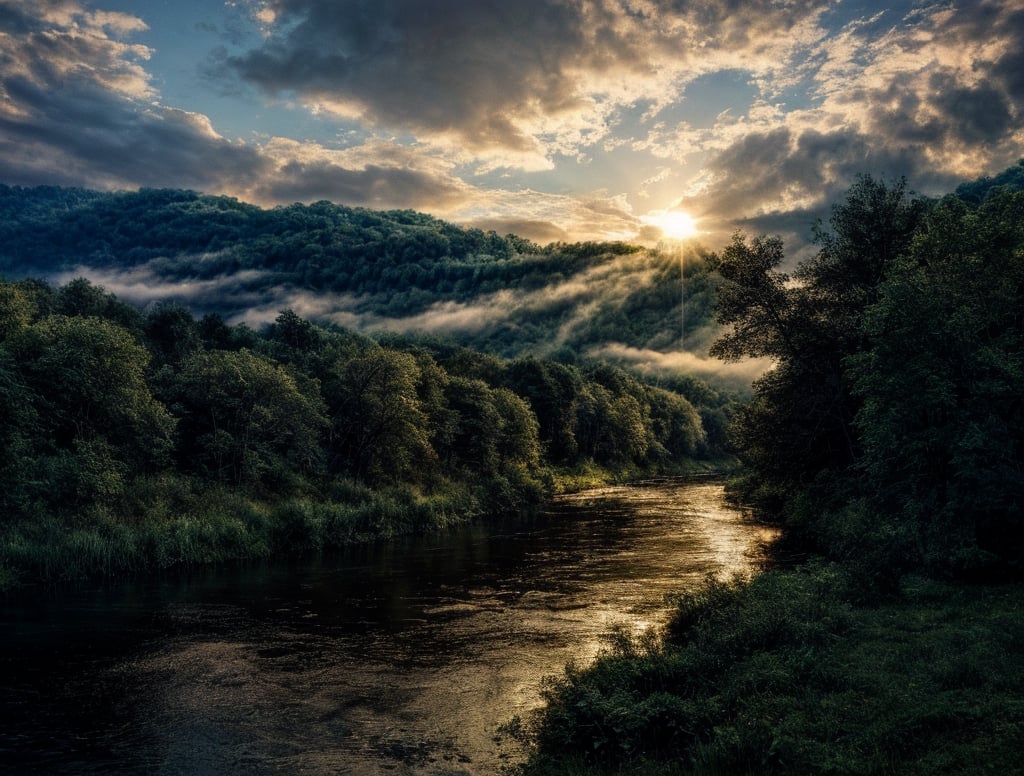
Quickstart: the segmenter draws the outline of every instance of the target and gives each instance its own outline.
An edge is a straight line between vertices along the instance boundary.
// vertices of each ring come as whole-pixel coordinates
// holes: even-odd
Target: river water
[[[87,586],[0,604],[0,773],[305,774],[494,774],[523,757],[517,743],[499,732],[500,725],[539,706],[543,676],[558,674],[569,661],[585,662],[597,655],[613,626],[635,632],[662,623],[667,614],[665,596],[696,585],[708,574],[744,573],[757,563],[767,534],[724,503],[720,484],[666,482],[598,489],[560,499],[538,518],[482,526],[306,559],[179,573],[103,587]]]

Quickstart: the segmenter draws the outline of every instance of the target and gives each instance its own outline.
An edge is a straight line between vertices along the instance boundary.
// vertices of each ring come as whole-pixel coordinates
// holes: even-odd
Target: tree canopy
[[[953,195],[935,204],[910,194],[901,180],[888,184],[864,177],[835,205],[829,230],[819,230],[819,253],[789,276],[778,269],[784,258],[778,239],[736,237],[715,264],[725,281],[717,303],[718,320],[728,329],[711,350],[720,357],[770,356],[776,366],[755,383],[753,400],[737,410],[731,437],[751,472],[745,496],[786,520],[791,538],[843,558],[856,557],[895,574],[908,566],[970,574],[972,569],[1017,567],[1024,560],[1022,522],[1024,499],[1024,430],[1020,392],[1024,346],[1020,302],[1024,288],[1024,192],[993,186],[979,203]]]

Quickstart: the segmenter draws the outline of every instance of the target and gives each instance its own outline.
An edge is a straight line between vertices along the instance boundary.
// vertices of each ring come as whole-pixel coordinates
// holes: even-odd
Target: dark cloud
[[[182,111],[136,104],[85,77],[69,75],[56,82],[33,82],[18,76],[0,79],[0,84],[19,107],[18,113],[0,113],[0,175],[4,180],[28,185],[55,182],[109,186],[163,186],[218,190],[227,179],[238,185],[256,179],[268,166],[255,149],[218,138],[202,118]]]
[[[864,103],[867,129],[880,144],[927,143],[937,157],[944,151],[970,150],[1003,142],[1020,126],[1024,109],[1024,10],[1011,11],[1006,3],[986,2],[935,5],[935,12],[920,22],[917,35],[905,35],[897,39],[898,46],[909,55],[941,52],[941,56],[918,73],[919,65],[896,75],[886,86],[866,85],[858,96]]]
[[[327,162],[308,163],[293,161],[285,164],[274,175],[253,190],[259,200],[282,202],[296,201],[305,202],[326,199],[352,206],[363,206],[377,208],[407,208],[431,210],[447,209],[464,201],[467,196],[465,187],[459,185],[450,177],[403,167],[367,166],[363,169],[350,169]]]
[[[818,0],[779,3],[768,0],[634,3],[623,0],[435,0],[378,0],[271,0],[266,4],[276,15],[275,32],[260,47],[222,62],[222,71],[230,71],[273,95],[295,95],[353,113],[375,125],[424,133],[455,135],[470,150],[497,147],[522,151],[536,149],[535,120],[584,110],[603,87],[596,84],[606,75],[610,84],[632,75],[642,78],[679,67],[696,53],[707,58],[716,49],[733,51],[767,46],[826,2]]]
[[[931,85],[935,94],[932,103],[947,120],[946,127],[953,139],[972,144],[996,142],[1003,137],[1011,126],[1013,119],[1009,101],[1002,91],[987,83],[976,87],[969,87],[958,84],[952,74],[944,73],[932,77]]]
[[[806,251],[817,219],[827,219],[831,203],[839,199],[859,175],[867,174],[883,180],[905,177],[925,194],[951,191],[961,180],[959,176],[936,169],[929,161],[923,145],[886,145],[851,128],[826,132],[810,129],[797,133],[784,127],[773,131],[746,135],[717,157],[708,168],[713,172],[712,184],[702,194],[684,200],[681,205],[702,218],[702,226],[720,237],[738,228],[752,234],[766,233],[782,235],[797,259]]]
[[[501,235],[512,234],[526,238],[538,244],[543,245],[554,242],[566,242],[570,240],[570,235],[562,228],[548,221],[534,219],[512,218],[490,218],[474,220],[465,225],[488,231],[493,231]]]
[[[25,31],[21,39],[0,40],[0,179],[7,183],[84,185],[101,188],[172,187],[231,193],[270,203],[327,199],[374,207],[407,207],[429,210],[450,208],[464,201],[469,188],[447,173],[443,165],[423,168],[423,161],[407,149],[384,145],[364,155],[368,157],[349,165],[324,160],[325,151],[293,143],[283,150],[229,140],[218,135],[205,116],[160,105],[140,64],[149,51],[132,47],[105,34],[102,20],[95,25],[76,3],[1,6],[8,27]],[[44,20],[42,13],[59,7],[66,17],[62,21]],[[126,17],[120,22],[130,28],[139,23]],[[89,27],[89,35],[80,34],[82,25]]]
[[[16,36],[22,36],[39,28],[35,19],[23,12],[21,8],[16,5],[10,4],[0,5],[0,30],[5,30],[8,34]]]
[[[991,74],[995,82],[1000,84],[1012,101],[1019,105],[1024,101],[1024,40],[1020,45],[1006,52],[993,66]],[[1020,29],[1024,29],[1024,11],[1014,17]]]
[[[241,181],[259,176],[267,168],[254,149],[219,138],[202,116],[154,105],[148,78],[137,62],[149,53],[143,48],[133,48],[104,34],[106,27],[138,29],[142,23],[125,16],[106,16],[94,21],[74,3],[45,2],[4,6],[5,23],[25,32],[17,41],[10,37],[0,47],[0,174],[7,183],[59,183],[110,187],[171,186],[218,189],[226,179]],[[59,12],[67,18],[64,22],[45,21],[44,14]]]
[[[850,56],[857,66],[844,74],[841,82],[825,84],[828,97],[818,111],[785,117],[778,127],[741,134],[706,165],[706,184],[701,194],[683,200],[681,205],[724,233],[736,224],[750,231],[778,233],[805,246],[815,220],[828,215],[828,208],[861,173],[884,179],[906,177],[911,187],[927,195],[948,192],[963,180],[1002,169],[1019,158],[1018,136],[1024,112],[1024,12],[1011,12],[998,3],[942,4],[920,7],[902,27],[891,29],[884,49],[869,35]]]
[[[244,78],[271,93],[296,92],[311,100],[343,102],[377,125],[407,127],[438,133],[455,131],[471,146],[497,145],[525,150],[532,145],[516,125],[513,117],[555,113],[573,106],[577,98],[574,76],[566,70],[582,54],[585,42],[576,6],[552,0],[521,0],[517,3],[464,0],[425,3],[420,0],[280,0],[270,3],[287,31],[245,55],[228,60],[228,65]]]

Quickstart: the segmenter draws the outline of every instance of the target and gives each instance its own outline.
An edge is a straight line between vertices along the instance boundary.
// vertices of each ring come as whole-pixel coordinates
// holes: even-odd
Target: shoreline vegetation
[[[413,211],[374,211],[323,202],[269,209],[190,191],[96,192],[69,188],[0,186],[4,238],[0,254],[0,354],[0,587],[307,550],[423,530],[481,516],[533,508],[552,492],[727,459],[726,426],[739,394],[693,377],[654,370],[647,376],[587,356],[616,341],[628,353],[671,348],[684,325],[692,348],[707,344],[716,277],[701,249],[682,256],[618,243],[536,245],[520,238],[460,227]],[[452,309],[471,312],[476,324],[454,328],[449,339],[387,332],[387,322],[425,321]],[[333,325],[333,319],[379,331],[373,338]],[[124,300],[79,275],[99,277],[127,295]],[[289,306],[319,311],[317,325],[299,316]],[[267,321],[286,308],[258,330],[226,321]]]
[[[536,510],[554,496],[650,478],[723,477],[735,464],[727,458],[714,461],[686,461],[678,465],[650,468],[624,467],[617,469],[589,465],[568,469],[548,469],[517,491],[506,493],[505,513],[494,513],[486,491],[453,482],[444,491],[425,494],[401,486],[375,490],[352,482],[336,485],[337,502],[303,496],[263,502],[244,492],[169,474],[136,480],[120,509],[96,515],[92,521],[70,526],[55,517],[7,527],[0,536],[5,565],[0,565],[0,593],[13,594],[42,585],[57,586],[88,578],[116,579],[174,569],[311,553],[425,533],[436,532],[482,519]]]
[[[830,229],[818,232],[820,252],[790,276],[777,269],[784,258],[777,239],[737,237],[716,265],[723,278],[716,310],[725,333],[711,349],[718,357],[769,356],[777,365],[754,384],[754,398],[736,410],[731,432],[744,471],[729,487],[733,497],[782,530],[775,564],[748,580],[708,579],[702,588],[680,596],[666,629],[636,638],[617,636],[591,666],[573,666],[546,685],[546,705],[528,719],[513,719],[503,731],[526,742],[531,753],[518,776],[716,774],[1022,774],[1024,723],[1024,419],[1019,396],[1024,380],[1024,324],[1019,309],[1024,289],[1024,160],[1014,171],[966,185],[939,202],[913,197],[903,186],[862,178],[834,208]]]

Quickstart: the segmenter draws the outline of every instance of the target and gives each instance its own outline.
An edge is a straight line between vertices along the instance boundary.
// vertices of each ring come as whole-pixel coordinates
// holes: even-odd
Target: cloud
[[[1024,4],[1017,0],[1011,3],[935,3],[918,7],[900,19],[889,13],[851,21],[839,33],[816,44],[812,60],[817,68],[807,72],[815,102],[792,109],[759,101],[746,116],[721,115],[712,128],[660,128],[667,146],[682,154],[712,153],[699,176],[679,201],[680,206],[703,218],[702,227],[722,238],[738,225],[782,231],[797,244],[806,244],[814,218],[827,215],[828,206],[862,173],[886,179],[905,175],[912,187],[926,194],[942,194],[965,180],[1013,165],[1024,142],[1024,56]],[[891,24],[884,36],[877,33],[882,22]]]
[[[312,143],[301,143],[276,137],[262,148],[265,159],[272,160],[273,169],[247,192],[250,199],[262,203],[309,202],[325,199],[349,205],[384,209],[407,208],[445,212],[468,201],[473,193],[472,188],[453,175],[449,165],[428,153],[393,143],[373,140],[360,146],[344,150],[334,150]]]
[[[147,47],[122,41],[119,37],[146,28],[142,21],[122,13],[88,12],[78,3],[49,1],[7,3],[4,33],[0,33],[0,177],[11,184],[57,183],[103,187],[172,186],[218,189],[226,178],[243,182],[258,177],[265,166],[255,148],[219,137],[205,116],[160,105],[144,65],[151,52]]]
[[[537,224],[537,230],[522,235],[541,242],[549,235],[554,235],[554,240],[585,241],[635,241],[643,225],[623,196],[610,196],[605,192],[595,192],[590,195],[574,196],[551,194],[530,189],[514,190],[488,190],[480,189],[465,205],[447,212],[447,217],[460,223],[479,225],[495,223],[499,226],[505,218],[523,224]]]
[[[0,178],[7,183],[85,185],[96,188],[179,187],[226,194],[267,205],[324,199],[377,208],[411,208],[482,228],[522,234],[536,241],[653,238],[633,208],[641,198],[653,210],[677,206],[699,217],[704,239],[714,246],[736,228],[779,230],[796,241],[807,239],[812,224],[860,173],[906,177],[923,193],[942,193],[963,180],[1002,169],[1018,160],[1024,141],[1024,8],[1023,0],[898,2],[859,18],[850,5],[826,0],[525,0],[513,4],[494,0],[251,0],[235,7],[232,24],[249,8],[253,27],[237,30],[211,62],[232,107],[239,90],[260,92],[267,113],[282,105],[318,113],[310,122],[352,130],[352,134],[320,134],[316,142],[256,133],[243,140],[224,136],[208,115],[165,103],[149,65],[154,50],[132,41],[147,29],[143,18],[94,8],[83,0],[3,0],[0,4]],[[736,72],[749,102],[707,117],[686,101],[688,86],[698,94],[702,76]]]
[[[467,226],[478,228],[485,231],[493,231],[501,235],[512,234],[524,237],[541,245],[545,245],[554,242],[567,242],[571,239],[569,233],[563,228],[549,221],[524,217],[500,217],[482,218],[466,223]]]
[[[251,289],[259,286],[266,273],[254,270],[246,270],[206,280],[183,280],[169,281],[160,274],[159,261],[154,264],[142,265],[126,270],[96,268],[83,265],[50,276],[47,280],[59,286],[78,278],[86,278],[122,299],[140,306],[162,301],[170,301],[184,304],[200,312],[217,311],[225,309],[259,305],[264,302],[267,292],[256,292]]]
[[[764,374],[773,365],[770,359],[750,359],[735,363],[726,363],[686,351],[672,351],[666,352],[635,348],[619,343],[610,343],[589,349],[587,356],[623,362],[640,371],[650,374],[693,374],[704,377],[714,377],[723,378],[731,382],[748,385],[753,380]]]
[[[522,0],[512,3],[489,0],[383,0],[370,4],[355,0],[267,0],[258,7],[269,33],[260,46],[224,59],[221,74],[233,74],[275,98],[296,95],[309,106],[380,128],[400,129],[437,142],[446,139],[478,155],[503,152],[510,164],[517,153],[524,159],[596,145],[608,135],[616,112],[644,98],[662,107],[674,99],[685,82],[712,68],[738,63],[778,82],[794,48],[820,37],[814,22],[829,3],[815,0],[736,2],[732,0],[665,1],[639,0]]]
[[[629,239],[636,234],[636,221],[621,200],[596,193],[582,202],[573,197],[530,191],[485,190],[465,182],[453,156],[436,145],[411,143],[373,136],[347,148],[277,137],[254,138],[244,142],[221,136],[206,115],[164,105],[145,67],[152,50],[123,39],[145,28],[143,21],[129,15],[89,11],[79,2],[50,0],[41,3],[9,2],[0,5],[0,178],[10,184],[84,185],[95,188],[177,187],[227,194],[266,205],[323,200],[382,209],[413,208],[465,223],[522,228],[526,236],[543,241],[585,239]]]

